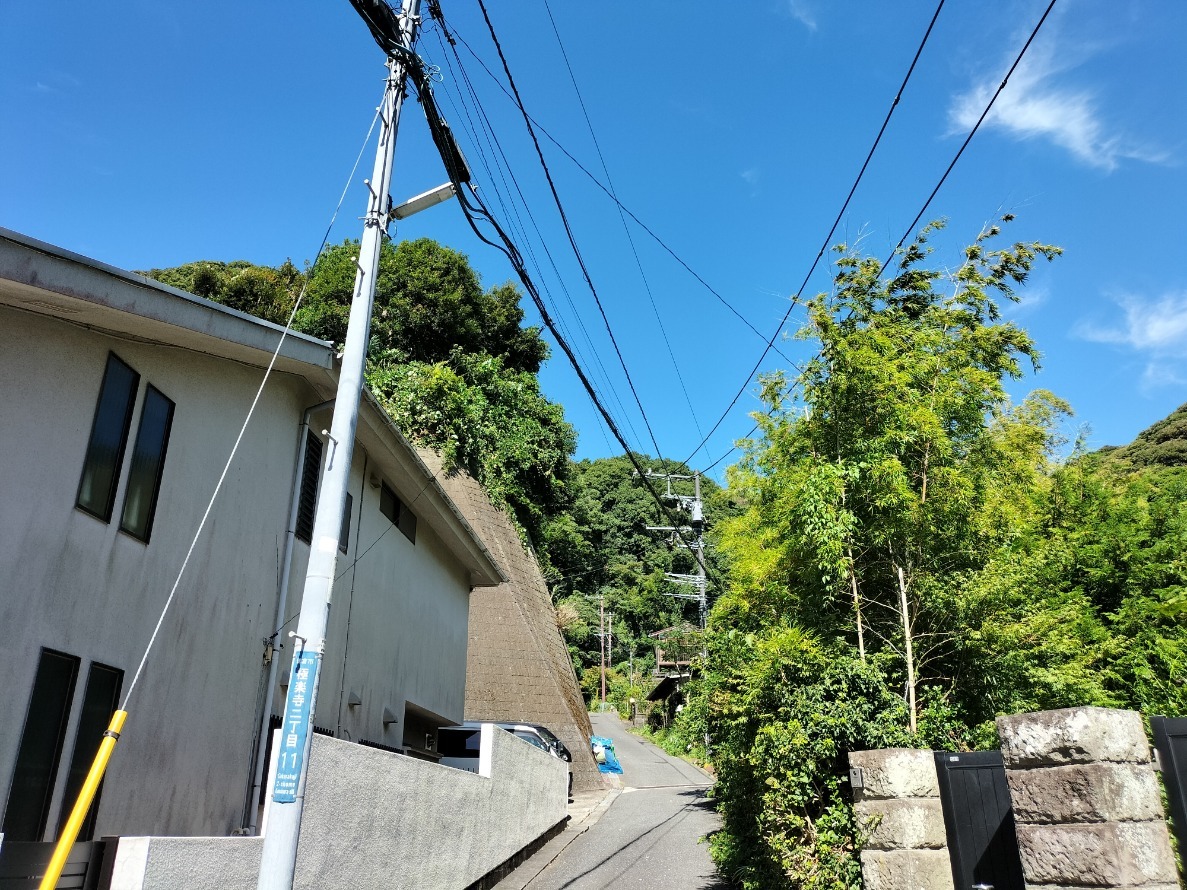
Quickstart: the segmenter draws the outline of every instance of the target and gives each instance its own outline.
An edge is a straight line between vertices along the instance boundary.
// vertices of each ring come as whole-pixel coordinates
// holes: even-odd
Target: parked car
[[[540,749],[561,760],[571,764],[572,760],[571,753],[560,739],[546,727],[542,725],[529,723],[490,721],[496,726],[507,731]],[[478,728],[482,721],[467,721],[461,725],[468,728]],[[568,794],[572,795],[573,778],[570,766],[568,777]]]

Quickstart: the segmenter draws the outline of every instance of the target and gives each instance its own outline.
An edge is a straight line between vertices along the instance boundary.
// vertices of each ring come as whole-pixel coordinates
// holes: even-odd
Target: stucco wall
[[[506,860],[565,818],[566,780],[564,764],[507,733],[487,728],[483,744],[489,745],[491,768],[487,777],[323,737],[314,738],[295,885],[298,890],[332,887],[380,888],[407,887],[461,890]],[[250,890],[255,887],[262,838],[121,838],[111,890]]]
[[[0,464],[0,653],[0,807],[6,801],[41,646],[82,658],[46,836],[54,836],[89,664],[94,660],[123,670],[128,685],[262,375],[262,368],[146,339],[123,337],[0,305],[0,380],[7,381],[9,422],[0,426],[5,461]],[[130,705],[130,715],[103,786],[95,835],[224,835],[240,826],[251,777],[251,755],[266,685],[263,639],[273,633],[300,418],[305,408],[326,398],[302,377],[279,372],[269,381]],[[463,719],[469,577],[440,536],[422,521],[413,545],[381,515],[371,477],[388,480],[415,512],[428,486],[413,487],[394,469],[392,454],[356,448],[349,484],[354,499],[349,551],[339,559],[316,721],[350,738],[400,745],[407,701],[454,721]],[[145,544],[118,531],[118,520],[132,447],[129,443],[112,521],[106,524],[75,508],[77,487],[108,352],[113,351],[141,375],[138,412],[146,381],[161,390],[176,406],[151,542]],[[297,542],[285,619],[298,614],[308,547]],[[290,624],[278,635],[281,679],[286,676],[291,654]],[[343,697],[353,691],[363,700],[356,708],[343,707]],[[382,717],[385,707],[400,719],[385,731]],[[278,684],[273,712],[279,713],[283,700]]]
[[[0,579],[0,627],[5,628],[0,667],[5,680],[0,723],[0,791],[7,792],[41,646],[81,656],[82,665],[57,784],[60,797],[89,663],[94,660],[123,670],[129,684],[261,374],[254,368],[156,344],[109,336],[0,307],[0,378],[14,384],[6,388],[10,421],[0,428],[5,460],[0,466]],[[156,831],[224,833],[239,824],[261,672],[262,641],[274,618],[279,551],[287,514],[295,435],[303,392],[291,378],[279,378],[261,405],[184,580],[130,706],[130,717],[104,785],[97,826],[98,834]],[[150,383],[175,402],[176,408],[152,536],[147,545],[118,531],[123,487],[119,488],[113,520],[106,524],[75,508],[75,497],[108,350],[114,351]]]
[[[427,524],[420,521],[413,544],[379,512],[380,488],[371,486],[372,479],[395,485],[381,455],[369,454],[356,446],[348,487],[353,499],[348,552],[339,556],[315,723],[352,740],[366,739],[394,746],[402,744],[407,700],[453,722],[462,721],[465,684],[469,585],[466,571],[451,557],[448,548]],[[297,541],[286,614],[295,615],[300,607],[309,546]],[[416,513],[419,492],[396,489],[401,499]],[[278,681],[286,679],[291,656],[291,641],[287,640]],[[383,712],[386,707],[400,722],[384,727]],[[348,708],[344,699],[354,692],[363,704]],[[284,692],[277,687],[274,713],[279,713]]]

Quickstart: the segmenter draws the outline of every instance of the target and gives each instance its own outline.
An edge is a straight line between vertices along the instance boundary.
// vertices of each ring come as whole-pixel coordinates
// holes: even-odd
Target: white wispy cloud
[[[1083,163],[1106,170],[1113,170],[1122,160],[1129,159],[1152,163],[1166,162],[1167,154],[1155,147],[1141,144],[1122,132],[1111,128],[1100,112],[1097,94],[1089,88],[1065,85],[1060,76],[1082,64],[1084,52],[1077,53],[1066,47],[1057,46],[1057,39],[1048,39],[1044,44],[1032,46],[998,98],[982,127],[996,127],[1019,139],[1045,139],[1066,150]],[[949,118],[954,132],[966,132],[974,125],[998,87],[998,81],[991,77],[954,98],[949,111]]]
[[[788,10],[793,18],[798,21],[811,31],[816,31],[818,26],[815,14],[807,0],[788,0],[787,5]]]
[[[1148,387],[1182,385],[1187,379],[1187,290],[1150,297],[1124,295],[1113,298],[1121,311],[1121,318],[1109,323],[1079,322],[1072,331],[1074,335],[1089,341],[1110,344],[1132,351],[1146,362],[1142,383]]]

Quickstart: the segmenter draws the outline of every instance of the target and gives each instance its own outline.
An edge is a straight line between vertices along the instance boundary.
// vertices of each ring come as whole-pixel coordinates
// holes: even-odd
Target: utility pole
[[[666,594],[678,598],[698,601],[699,623],[703,632],[707,626],[707,578],[705,566],[704,518],[701,492],[701,474],[697,472],[690,476],[648,472],[647,476],[653,478],[663,478],[667,480],[667,490],[664,497],[677,502],[691,514],[691,529],[678,529],[674,527],[648,527],[648,531],[664,531],[672,534],[673,542],[686,547],[696,554],[696,574],[665,573],[665,578],[677,584],[694,587],[698,591],[694,594]],[[694,496],[680,495],[672,492],[671,483],[673,479],[694,481]],[[678,532],[682,530],[691,530],[696,537],[688,542]],[[703,647],[702,655],[707,661],[707,649]]]
[[[665,579],[677,584],[694,587],[697,592],[693,595],[674,593],[666,594],[676,598],[696,600],[698,604],[699,622],[702,634],[702,670],[708,670],[708,657],[706,633],[707,625],[707,576],[705,564],[704,520],[703,503],[701,495],[701,474],[697,470],[692,476],[650,472],[645,475],[654,478],[658,477],[667,479],[666,499],[674,500],[691,513],[691,529],[678,529],[674,527],[647,527],[651,531],[665,531],[671,533],[673,541],[693,551],[696,557],[696,574],[665,573]],[[673,479],[693,480],[695,493],[691,496],[673,493],[671,484]],[[692,541],[688,541],[678,532],[691,530],[695,537]],[[710,750],[710,739],[707,731],[704,738],[706,757]]]
[[[601,658],[600,673],[600,680],[601,702],[600,711],[604,713],[606,706],[606,643],[605,626],[604,595],[600,594],[599,599],[600,620],[599,627],[600,649]]]
[[[292,662],[280,734],[269,821],[264,840],[257,890],[292,890],[311,743],[311,725],[317,697],[347,484],[356,432],[380,252],[391,208],[389,197],[397,129],[404,97],[408,58],[412,53],[419,21],[420,0],[404,0],[399,18],[379,23],[389,40],[400,49],[388,54],[388,80],[380,112],[381,127],[372,177],[367,183],[370,192],[330,433],[328,454],[314,520],[308,567],[297,629],[289,635],[294,641]],[[393,12],[384,5],[385,15],[394,18]],[[368,20],[375,35],[377,25]]]

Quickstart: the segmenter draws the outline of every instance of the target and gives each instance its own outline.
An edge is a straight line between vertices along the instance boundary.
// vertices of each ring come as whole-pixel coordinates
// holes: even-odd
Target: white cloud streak
[[[806,0],[788,0],[787,7],[792,17],[811,31],[816,31],[818,26],[815,14]]]
[[[1154,298],[1125,295],[1114,299],[1122,311],[1123,318],[1118,323],[1106,326],[1084,322],[1077,324],[1072,334],[1084,340],[1114,345],[1131,350],[1142,355],[1147,360],[1142,383],[1148,387],[1183,385],[1187,370],[1187,290],[1165,294]]]
[[[1108,171],[1115,169],[1122,160],[1129,159],[1160,164],[1168,159],[1165,152],[1138,144],[1122,133],[1111,131],[1099,113],[1096,95],[1089,89],[1063,86],[1056,82],[1057,76],[1079,64],[1072,54],[1056,47],[1054,39],[1032,47],[998,98],[983,127],[995,127],[1018,139],[1045,139],[1069,152],[1082,163]],[[975,124],[997,87],[997,81],[986,81],[955,97],[950,107],[949,118],[954,131],[966,132]]]

